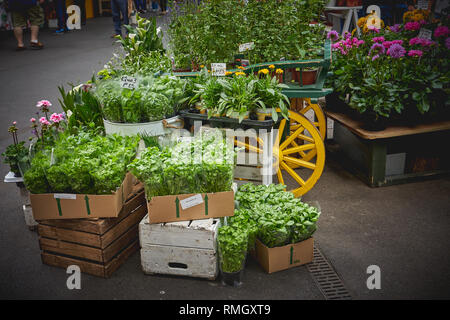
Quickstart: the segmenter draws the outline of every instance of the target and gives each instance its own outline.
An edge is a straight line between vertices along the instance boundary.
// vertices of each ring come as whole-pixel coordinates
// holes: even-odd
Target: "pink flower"
[[[381,55],[377,54],[372,57],[372,61],[373,61],[379,58],[380,56]]]
[[[392,44],[396,44],[403,45],[403,40],[394,40],[393,39]]]
[[[47,120],[45,117],[41,117],[39,120],[40,123],[45,126],[50,125],[50,122],[48,121]]]
[[[50,116],[50,120],[55,123],[58,123],[63,120],[62,116],[60,114],[54,113]]]
[[[327,39],[329,39],[334,42],[338,40],[339,39],[339,35],[336,30],[333,30],[329,31],[327,35]]]
[[[380,32],[380,29],[376,28],[376,27],[372,25],[367,28],[371,31],[375,31],[373,32],[378,33]]]
[[[424,20],[420,20],[419,23],[421,25],[425,25],[427,22]]]
[[[385,47],[383,48],[389,49],[392,44],[393,44],[392,41],[386,41],[381,44]]]
[[[13,125],[16,125],[18,123],[15,121],[13,121]]]
[[[375,37],[371,40],[374,42],[384,42],[385,40],[386,39],[382,36],[378,37]]]
[[[40,108],[45,107],[47,108],[53,105],[49,102],[51,101],[45,100],[41,100],[37,102],[36,107]]]
[[[36,120],[35,118],[31,118],[30,121],[31,122],[33,123],[37,121]]]
[[[406,30],[413,31],[419,30],[421,26],[419,22],[410,22],[406,23],[404,27]]]
[[[388,50],[387,49],[387,54],[391,57],[396,59],[399,58],[404,57],[406,50],[399,44],[392,44]]]
[[[420,50],[411,50],[408,52],[408,56],[415,57],[421,57],[423,54],[424,53]]]
[[[439,37],[444,36],[442,37],[447,37],[450,33],[450,31],[448,27],[446,26],[440,26],[436,28],[434,32],[434,37],[438,38]]]

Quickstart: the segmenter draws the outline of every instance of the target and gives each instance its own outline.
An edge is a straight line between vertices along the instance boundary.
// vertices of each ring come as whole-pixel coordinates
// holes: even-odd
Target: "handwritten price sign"
[[[211,63],[211,72],[213,76],[225,76],[226,74],[226,64],[224,63]]]
[[[250,43],[246,43],[239,45],[239,52],[243,52],[245,51],[252,50],[254,47],[254,42],[248,42]]]
[[[432,35],[432,31],[428,29],[424,28],[421,28],[419,32],[419,33],[418,37],[421,38],[431,40]]]
[[[122,76],[120,80],[120,83],[122,88],[130,89],[132,90],[137,88],[138,82],[136,78],[128,76]]]

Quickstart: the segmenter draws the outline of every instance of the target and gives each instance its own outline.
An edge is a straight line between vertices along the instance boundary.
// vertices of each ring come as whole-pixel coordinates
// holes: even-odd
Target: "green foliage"
[[[292,193],[284,191],[285,186],[281,185],[271,185],[267,186],[261,185],[245,184],[240,187],[235,197],[239,204],[240,210],[235,211],[235,216],[231,218],[231,225],[233,225],[235,219],[244,221],[253,220],[252,224],[247,224],[253,228],[257,227],[257,236],[266,246],[271,247],[283,246],[292,243],[296,243],[308,239],[316,230],[316,223],[320,214],[317,208],[311,206],[294,197]]]
[[[61,135],[53,148],[48,147],[36,154],[31,163],[31,168],[25,173],[24,180],[27,189],[32,193],[46,193],[51,192],[64,193],[109,194],[115,191],[121,184],[127,171],[127,166],[135,157],[139,139],[137,136],[131,137],[123,137],[115,135],[105,136],[100,135],[95,132],[81,131],[76,135]]]
[[[139,180],[144,182],[148,199],[154,196],[159,196],[192,193],[203,193],[229,191],[233,182],[234,156],[233,147],[228,145],[221,136],[209,135],[205,133],[189,141],[181,141],[171,148],[167,147],[161,150],[157,147],[151,147],[142,152],[139,159],[134,160],[129,166],[131,171]]]
[[[17,176],[21,176],[21,173],[19,169],[19,163],[28,162],[28,151],[24,144],[26,142],[22,141],[16,144],[12,144],[7,147],[5,151],[2,155],[4,158],[4,163],[8,164],[12,172]]]
[[[120,79],[111,79],[99,81],[95,90],[95,94],[101,104],[104,118],[113,122],[137,123],[161,120],[172,116],[181,108],[185,105],[188,98],[185,97],[186,80],[169,77],[162,77],[156,78],[150,76],[146,77],[138,77],[139,84],[136,89],[121,88]]]
[[[62,98],[59,101],[68,119],[67,124],[67,128],[70,133],[76,133],[80,127],[85,127],[93,129],[100,128],[103,132],[104,128],[102,118],[102,113],[100,105],[96,98],[92,93],[89,85],[83,85],[80,87],[74,88],[72,85],[72,90],[66,93],[63,86],[59,87],[58,88]]]
[[[243,269],[246,257],[247,250],[248,244],[248,234],[245,229],[228,226],[223,226],[219,228],[217,239],[220,260],[221,270],[228,273],[237,272]]]
[[[170,46],[174,56],[176,68],[197,68],[201,65],[208,65],[215,62],[222,62],[229,63],[234,61],[234,56],[238,53],[239,45],[248,42],[254,42],[254,48],[246,53],[252,64],[283,59],[310,59],[322,54],[322,48],[324,37],[324,25],[309,26],[310,22],[319,18],[326,1],[322,0],[282,0],[267,0],[263,1],[249,0],[247,4],[233,0],[206,0],[198,4],[188,1],[181,4],[174,2],[172,6],[174,15],[169,28]]]

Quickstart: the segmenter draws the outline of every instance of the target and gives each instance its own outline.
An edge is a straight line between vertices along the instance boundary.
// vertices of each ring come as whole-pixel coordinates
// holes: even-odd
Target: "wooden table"
[[[381,131],[370,131],[363,129],[363,123],[347,114],[330,111],[325,111],[327,116],[335,121],[334,125],[333,142],[328,144],[327,149],[330,153],[337,156],[343,165],[372,187],[384,186],[414,181],[429,177],[450,173],[450,152],[448,146],[448,142],[450,138],[450,119],[411,125],[403,124],[393,125]]]

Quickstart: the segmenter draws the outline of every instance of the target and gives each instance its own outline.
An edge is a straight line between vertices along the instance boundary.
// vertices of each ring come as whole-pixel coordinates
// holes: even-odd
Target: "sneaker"
[[[30,45],[31,49],[38,50],[43,49],[44,45],[43,44],[39,42],[35,43],[36,42],[30,42]]]
[[[55,34],[60,35],[65,34],[63,33],[67,31],[63,28],[57,30],[56,29]]]

